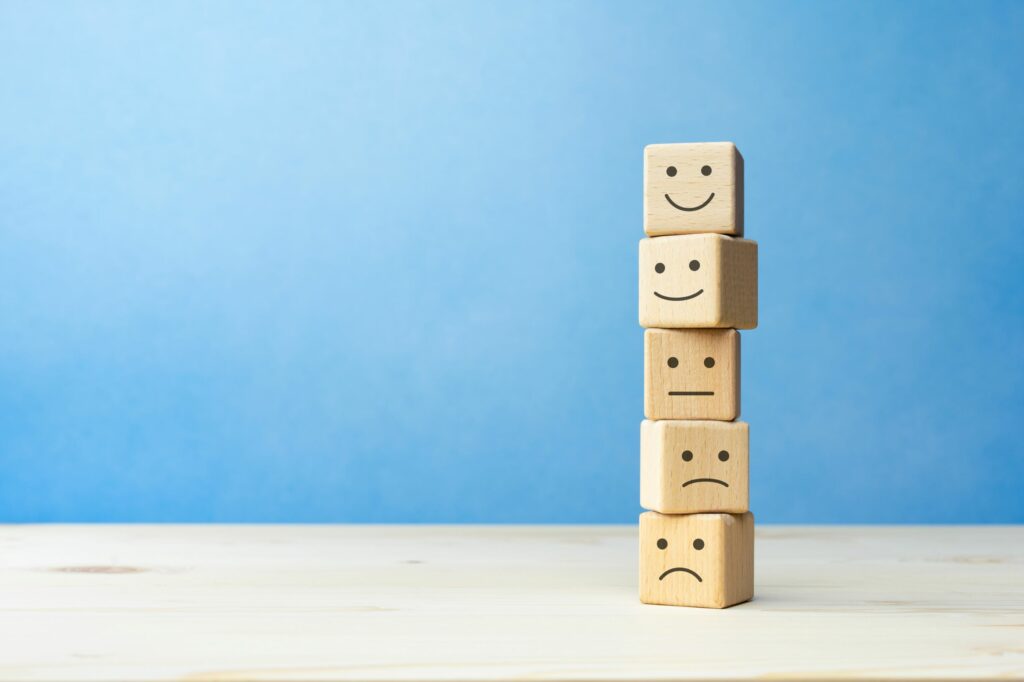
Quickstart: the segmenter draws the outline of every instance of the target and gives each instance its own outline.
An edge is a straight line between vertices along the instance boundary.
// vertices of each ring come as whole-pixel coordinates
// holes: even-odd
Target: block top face
[[[739,236],[743,234],[743,159],[732,142],[703,143],[652,144],[645,147],[644,180],[644,230],[650,236],[701,233],[716,233]]]
[[[757,326],[757,242],[714,234],[698,234],[641,239],[639,245],[639,319],[641,326],[651,328],[728,328],[751,329]]]
[[[740,335],[733,329],[689,329],[681,330],[647,329],[644,333],[644,379],[645,417],[652,420],[679,419],[703,419],[731,421],[739,416]]]

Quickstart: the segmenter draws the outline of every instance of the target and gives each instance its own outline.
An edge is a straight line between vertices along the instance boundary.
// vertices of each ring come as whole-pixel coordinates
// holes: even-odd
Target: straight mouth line
[[[715,392],[709,391],[670,391],[667,395],[674,396],[713,396]]]

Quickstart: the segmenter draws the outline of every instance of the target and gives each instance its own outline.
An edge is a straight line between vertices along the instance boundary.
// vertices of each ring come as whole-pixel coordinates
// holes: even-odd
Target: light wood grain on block
[[[644,354],[645,376],[644,388],[645,416],[649,419],[704,419],[732,421],[740,415],[740,335],[734,330],[678,330],[646,329],[644,335]]]
[[[748,484],[749,476],[749,426],[744,422],[697,420],[644,420],[641,426],[641,507],[666,514],[686,514],[700,512],[742,513],[749,510]]]
[[[743,158],[731,142],[693,143],[657,144],[645,146],[644,175],[644,231],[650,236],[702,233],[717,233],[741,236],[743,232]]]
[[[757,326],[758,299],[757,242],[710,234],[650,238],[641,240],[639,250],[639,319],[641,326],[651,328],[724,328],[751,329]]]
[[[640,517],[640,600],[647,604],[723,608],[749,600],[753,597],[754,523],[753,514],[707,514],[665,515],[654,512],[645,512]]]

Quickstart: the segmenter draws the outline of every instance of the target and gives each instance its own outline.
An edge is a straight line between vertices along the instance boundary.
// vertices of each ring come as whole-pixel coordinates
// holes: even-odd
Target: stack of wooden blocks
[[[644,181],[644,231],[639,250],[639,319],[644,331],[644,420],[641,427],[641,505],[649,511],[640,516],[640,598],[643,603],[724,608],[753,598],[754,521],[749,509],[749,428],[740,417],[740,330],[757,326],[757,244],[743,236],[743,158],[732,143],[654,144],[645,148]]]

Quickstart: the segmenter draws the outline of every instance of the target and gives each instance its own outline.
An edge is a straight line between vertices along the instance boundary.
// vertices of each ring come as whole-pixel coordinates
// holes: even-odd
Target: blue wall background
[[[641,236],[641,149],[653,141],[735,140],[746,157],[748,235],[761,243],[761,328],[744,335],[744,417],[753,428],[752,505],[766,522],[1023,522],[1024,196],[1024,3],[275,3],[16,3],[0,5],[0,519],[8,521],[214,521],[631,522],[638,510],[638,428],[642,413],[642,344],[636,317],[636,242]]]

